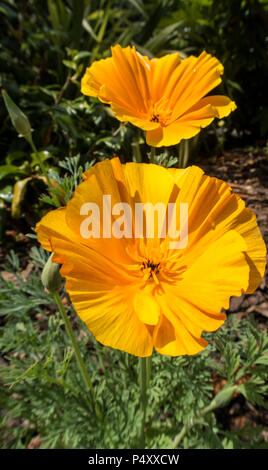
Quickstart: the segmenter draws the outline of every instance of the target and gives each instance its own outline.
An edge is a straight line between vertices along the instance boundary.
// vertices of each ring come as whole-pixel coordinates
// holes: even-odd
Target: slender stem
[[[149,384],[151,368],[151,356],[149,357],[141,357],[139,360],[139,367],[140,389],[140,405],[142,417],[140,432],[140,447],[145,449],[145,435],[146,415],[148,398],[147,395],[147,389]]]
[[[189,140],[184,140],[184,145],[183,162],[183,168],[186,168],[189,160]]]
[[[186,168],[189,160],[189,140],[182,140],[179,145],[179,167],[182,168]]]
[[[34,143],[32,139],[30,139],[29,142],[38,161],[38,163],[44,176],[45,177],[49,188],[52,189],[54,189],[53,188],[50,182],[48,174],[43,164],[42,159],[41,159]]]
[[[58,292],[56,292],[52,294],[55,302],[56,303],[63,318],[68,335],[72,344],[77,361],[79,368],[85,384],[87,390],[90,390],[92,387],[91,381],[80,352],[79,347],[76,340],[75,335],[72,328],[64,306],[61,300],[60,296]]]
[[[60,102],[66,90],[69,86],[69,84],[77,79],[79,75],[77,72],[76,72],[72,77],[71,72],[69,69],[67,77],[60,91],[58,96],[55,100],[55,104],[58,105]]]
[[[140,141],[140,137],[139,128],[136,133],[132,143],[133,153],[133,159],[134,161],[139,163],[142,162],[142,156],[140,148],[139,139]]]
[[[60,102],[66,89],[67,89],[71,80],[71,72],[69,69],[67,76],[67,77],[60,91],[58,96],[55,100],[55,104],[58,105]]]
[[[32,137],[29,141],[30,144],[34,152],[41,170],[46,180],[49,190],[51,196],[55,195],[54,187],[53,186],[50,181],[48,174],[40,156],[32,139]],[[60,207],[60,202],[56,196],[56,199],[57,207]]]
[[[219,405],[214,401],[216,400],[212,400],[212,402],[206,407],[198,413],[197,414],[197,415],[193,417],[185,424],[180,432],[175,438],[173,442],[172,448],[174,449],[177,448],[180,443],[186,434],[199,420],[202,417],[208,413],[219,407]]]
[[[149,158],[150,162],[151,163],[155,163],[155,158],[156,152],[155,147],[151,147],[151,150]]]
[[[151,356],[147,357],[146,358],[146,387],[148,388],[150,380],[151,374]]]

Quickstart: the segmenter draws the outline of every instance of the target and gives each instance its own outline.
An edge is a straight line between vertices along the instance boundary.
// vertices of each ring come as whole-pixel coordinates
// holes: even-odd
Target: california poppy
[[[191,56],[182,60],[178,53],[172,53],[159,58],[149,59],[137,52],[134,46],[123,48],[118,44],[112,49],[112,57],[96,61],[88,68],[82,79],[81,92],[86,95],[99,98],[102,102],[110,104],[115,117],[121,121],[128,121],[134,125],[146,131],[146,140],[149,145],[157,147],[177,144],[183,139],[191,138],[200,132],[201,128],[208,126],[216,118],[223,118],[236,108],[235,103],[225,96],[219,95],[206,95],[220,83],[223,72],[223,66],[217,59],[204,51],[199,57]]]
[[[246,207],[242,199],[232,192],[230,186],[217,178],[206,176],[200,168],[193,166],[184,169],[168,169],[154,164],[134,163],[121,164],[118,158],[99,162],[84,173],[84,181],[76,189],[73,197],[65,207],[54,210],[45,215],[36,227],[38,239],[44,249],[54,252],[53,261],[62,265],[60,273],[66,279],[66,287],[76,311],[100,343],[142,357],[152,355],[153,346],[159,353],[172,356],[196,354],[207,346],[207,341],[201,335],[203,331],[214,331],[224,323],[225,315],[221,310],[228,308],[230,296],[240,296],[243,292],[252,293],[260,283],[265,267],[265,245],[257,225],[254,213]],[[168,218],[155,217],[147,228],[147,212],[143,211],[142,219],[145,223],[141,232],[137,237],[137,221],[134,215],[136,205],[150,203],[155,207],[175,208],[177,223],[181,222],[181,208],[187,206],[187,243],[177,249],[171,249],[172,233],[158,235],[159,225]],[[183,231],[180,225],[179,232],[173,240],[177,243]],[[146,235],[145,229],[149,228],[150,234]]]

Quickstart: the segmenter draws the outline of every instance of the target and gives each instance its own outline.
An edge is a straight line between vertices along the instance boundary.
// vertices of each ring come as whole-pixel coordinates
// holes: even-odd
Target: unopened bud
[[[5,104],[13,125],[19,134],[20,134],[30,143],[32,142],[32,138],[31,134],[32,132],[30,123],[27,117],[21,110],[13,101],[9,96],[5,90],[2,90],[2,93]]]
[[[227,385],[215,396],[213,401],[214,401],[217,406],[220,407],[224,406],[228,404],[232,398],[235,391],[237,387],[236,385]]]
[[[60,266],[59,264],[55,263],[52,261],[53,253],[52,253],[45,265],[42,272],[41,279],[43,286],[50,292],[54,292],[59,291],[60,287],[61,287],[62,279],[59,272]]]

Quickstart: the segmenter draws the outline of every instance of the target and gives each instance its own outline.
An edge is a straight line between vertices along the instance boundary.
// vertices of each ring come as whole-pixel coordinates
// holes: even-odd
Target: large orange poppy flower
[[[255,216],[224,181],[204,175],[203,171],[194,165],[185,169],[167,169],[153,164],[133,163],[121,164],[118,158],[98,163],[84,174],[85,181],[80,184],[66,207],[53,210],[43,217],[36,227],[39,241],[44,249],[54,252],[53,261],[62,264],[61,273],[66,279],[66,288],[78,314],[99,342],[141,357],[151,355],[153,347],[162,354],[174,356],[197,353],[206,347],[207,341],[201,337],[202,331],[214,331],[224,323],[225,315],[220,310],[228,308],[230,296],[240,296],[242,292],[251,293],[258,287],[264,272],[265,262],[265,246],[256,222]],[[188,231],[187,244],[179,249],[171,248],[171,235],[157,237],[162,218],[156,212],[148,237],[145,231],[148,213],[144,209],[142,239],[134,236],[137,232],[137,217],[129,217],[125,207],[134,214],[136,204],[151,203],[155,208],[159,202],[167,209],[169,204],[174,204],[173,221],[176,213],[178,229],[179,224],[182,204],[188,204]],[[103,203],[103,195],[110,200],[109,212]],[[91,238],[87,237],[87,226],[92,231],[94,226],[95,234]],[[88,212],[88,203],[95,204],[96,211]],[[96,221],[100,221],[100,230],[97,229]],[[181,235],[176,234],[177,242]],[[112,227],[109,222],[110,212]]]
[[[149,59],[136,51],[135,47],[122,48],[118,44],[112,49],[112,57],[94,62],[86,71],[83,77],[81,90],[83,94],[98,98],[105,103],[109,103],[114,114],[119,121],[128,121],[146,131],[146,140],[149,145],[158,147],[174,145],[185,139],[193,137],[204,127],[208,126],[215,117],[220,118],[228,116],[230,112],[236,109],[236,104],[224,95],[205,96],[220,83],[223,67],[219,61],[204,51],[199,57],[191,56],[181,61],[178,53],[172,53],[160,58]]]

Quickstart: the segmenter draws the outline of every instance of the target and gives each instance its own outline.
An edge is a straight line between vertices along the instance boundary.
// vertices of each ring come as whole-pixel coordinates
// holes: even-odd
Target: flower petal
[[[150,67],[148,59],[138,54],[134,48],[122,48],[118,45],[111,48],[113,57],[95,62],[87,69],[82,81],[82,93],[91,96],[96,96],[102,101],[112,104],[112,108],[117,118],[122,121],[127,120],[128,117],[133,117],[146,119],[148,108],[147,100],[149,99],[149,85]]]
[[[148,165],[143,163],[137,164],[131,162],[124,164],[123,169],[129,194],[134,202],[138,202],[155,204],[161,202],[167,204],[170,194],[174,187],[174,180],[169,172],[164,167],[153,164]]]
[[[182,139],[187,139],[191,138],[200,132],[201,127],[205,127],[213,121],[214,117],[194,120],[184,121],[178,120],[170,124],[165,127],[159,127],[155,129],[146,131],[146,142],[148,145],[158,147],[175,145],[179,143]]]
[[[160,58],[154,58],[150,61],[152,72],[151,85],[151,98],[154,103],[162,99],[162,97],[166,95],[166,91],[170,81],[172,80],[174,75],[176,80],[176,75],[178,68],[181,63],[180,57],[178,53],[172,53],[164,56]]]
[[[245,254],[248,263],[250,267],[249,280],[248,286],[245,292],[248,294],[253,293],[259,285],[264,275],[266,263],[266,246],[258,226],[257,223],[255,214],[248,208],[244,208],[240,215],[230,223],[229,227],[235,229],[243,238],[247,246]],[[236,196],[237,200],[238,196]]]
[[[176,220],[179,221],[179,206],[181,202],[188,204],[188,242],[183,254],[186,265],[189,265],[202,254],[207,246],[230,230],[234,230],[242,236],[247,246],[245,251],[250,260],[248,258],[248,264],[250,268],[249,279],[249,283],[246,292],[253,292],[259,284],[264,274],[266,259],[266,253],[265,244],[258,227],[254,213],[249,209],[245,208],[245,203],[241,198],[231,192],[231,188],[228,184],[216,178],[212,178],[205,175],[203,171],[197,167],[193,166],[183,170],[168,170],[174,178],[176,185],[179,189],[177,193],[176,205],[177,209]]]
[[[66,212],[66,219],[69,226],[76,234],[80,239],[80,243],[91,247],[116,262],[130,263],[126,251],[126,247],[129,241],[125,238],[120,239],[114,236],[112,228],[117,216],[112,214],[112,210],[115,205],[124,202],[132,204],[126,188],[125,178],[119,158],[111,160],[107,159],[98,163],[83,174],[85,181],[76,188],[74,195],[67,205]],[[88,215],[81,214],[81,209],[86,203],[95,204],[99,211],[99,216],[96,220],[96,226],[99,222],[100,228],[100,234],[99,238],[93,237],[87,238],[81,235],[81,225]],[[129,230],[133,233],[132,223],[132,219],[129,222]],[[110,202],[106,203],[103,196],[108,196]]]
[[[173,110],[171,120],[173,121],[181,116],[214,88],[221,83],[221,76],[223,72],[223,66],[217,59],[204,51],[197,57],[190,56],[189,58],[183,60],[180,65],[181,72],[177,80],[173,85],[173,89],[165,93],[170,93],[170,106]]]
[[[203,255],[199,257],[193,265],[187,268],[181,281],[174,285],[166,283],[162,286],[166,294],[157,295],[157,301],[160,305],[163,317],[160,324],[155,329],[153,339],[156,350],[163,354],[177,355],[184,354],[196,354],[208,344],[201,336],[202,331],[212,331],[220,327],[225,319],[225,315],[220,313],[222,308],[228,308],[230,295],[240,295],[248,283],[249,267],[243,252],[247,247],[242,237],[234,231],[230,231],[207,248]],[[163,324],[168,324],[167,332],[161,331]]]
[[[157,325],[160,315],[160,307],[153,295],[152,290],[149,285],[149,288],[145,288],[137,290],[134,299],[134,307],[137,314],[139,318],[144,324],[153,325]]]
[[[209,96],[201,100],[186,112],[180,118],[164,127],[158,127],[154,129],[146,128],[147,132],[146,137],[146,141],[148,145],[157,146],[157,147],[174,145],[178,143],[183,139],[188,139],[194,136],[203,128],[209,125],[215,117],[222,118],[229,115],[231,111],[235,111],[236,107],[235,103],[225,96]]]
[[[137,111],[133,112],[133,109],[128,110],[125,106],[119,106],[119,105],[115,103],[111,103],[111,108],[115,116],[119,121],[124,122],[129,122],[134,125],[146,131],[146,130],[150,130],[155,129],[159,127],[159,123],[151,121],[146,113],[146,116],[145,114],[137,113]]]
[[[122,350],[134,355],[142,357],[151,355],[153,346],[151,335],[147,327],[139,318],[134,309],[134,295],[136,291],[130,283],[126,283],[118,285],[120,278],[101,258],[99,266],[89,253],[87,265],[82,260],[76,259],[72,256],[73,263],[66,262],[61,269],[61,273],[66,279],[66,288],[78,315],[82,319],[98,341],[107,346]],[[101,272],[97,269],[101,266]]]
[[[225,96],[219,95],[206,96],[208,97],[203,98],[191,108],[187,110],[187,112],[183,115],[182,119],[191,120],[193,116],[198,116],[198,112],[201,116],[207,108],[209,111],[209,105],[211,110],[211,114],[220,119],[229,115],[233,111],[237,108],[236,103],[229,98]]]
[[[239,296],[247,290],[249,277],[249,266],[245,254],[247,247],[246,243],[242,236],[233,230],[230,230],[221,237],[208,245],[202,254],[196,260],[192,265],[188,267],[183,276],[183,280],[177,284],[177,294],[185,299],[191,298],[191,303],[198,306],[203,310],[213,314],[218,314],[222,308],[228,309],[230,296]]]
[[[183,325],[178,317],[177,318],[167,305],[163,306],[164,315],[162,315],[160,322],[154,330],[153,341],[154,346],[157,352],[164,355],[176,356],[183,355],[192,355],[196,354],[202,350],[208,345],[207,341],[202,338],[194,338]]]
[[[61,240],[71,240],[75,243],[79,242],[79,238],[70,228],[67,223],[66,218],[66,207],[61,207],[46,214],[36,226],[37,238],[39,242],[45,250],[49,251],[53,251],[52,238],[58,238]]]

